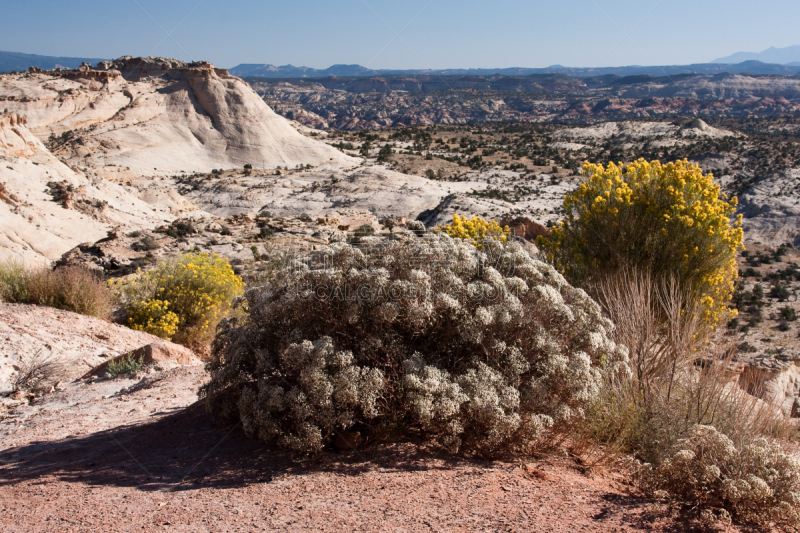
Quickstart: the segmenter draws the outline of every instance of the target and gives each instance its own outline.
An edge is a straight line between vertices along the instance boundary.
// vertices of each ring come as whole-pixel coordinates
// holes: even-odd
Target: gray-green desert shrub
[[[109,361],[107,369],[109,374],[113,377],[135,374],[140,370],[141,370],[144,364],[143,357],[136,357],[133,352],[129,352],[123,357],[118,360],[113,360]]]
[[[481,249],[441,233],[387,242],[365,239],[359,247],[337,243],[311,257],[295,261],[277,276],[280,282],[246,292],[248,317],[223,322],[213,346],[212,379],[203,391],[208,411],[218,419],[231,423],[240,421],[248,434],[304,454],[319,451],[342,430],[357,431],[372,439],[420,438],[438,443],[453,452],[459,450],[488,455],[532,448],[547,434],[547,429],[579,420],[609,374],[627,372],[626,351],[608,338],[613,325],[602,317],[600,308],[584,291],[570,286],[554,268],[529,256],[518,244],[486,240]]]
[[[800,460],[785,453],[779,445],[764,438],[759,438],[737,449],[732,440],[711,426],[697,425],[688,437],[680,440],[655,468],[646,464],[640,473],[642,486],[660,499],[683,501],[701,509],[708,517],[715,508],[723,517],[729,514],[739,521],[764,525],[770,522],[783,527],[797,529],[800,525]]]

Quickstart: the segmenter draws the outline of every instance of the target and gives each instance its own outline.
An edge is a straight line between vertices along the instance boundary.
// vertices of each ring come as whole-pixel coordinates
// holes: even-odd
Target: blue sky
[[[800,43],[796,24],[800,18],[800,3],[796,0],[757,2],[738,0],[584,0],[536,1],[510,0],[292,0],[286,1],[220,0],[2,0],[3,27],[0,33],[0,50],[47,55],[114,58],[123,55],[157,55],[209,61],[223,68],[242,63],[294,64],[322,68],[338,63],[359,64],[373,68],[430,68],[541,67],[557,64],[580,67],[679,64],[709,61],[739,51],[760,51],[771,46],[783,47]]]

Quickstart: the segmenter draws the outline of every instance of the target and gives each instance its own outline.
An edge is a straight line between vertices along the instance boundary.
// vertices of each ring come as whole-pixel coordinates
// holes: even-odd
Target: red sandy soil
[[[619,475],[585,476],[571,460],[557,453],[541,458],[502,463],[453,457],[407,444],[343,452],[327,451],[313,461],[298,463],[282,452],[245,437],[238,428],[215,427],[196,398],[197,386],[207,378],[201,365],[152,374],[137,386],[135,380],[82,382],[34,401],[34,405],[0,415],[0,532],[68,531],[79,532],[132,531],[209,532],[249,531],[555,531],[687,531],[697,524],[673,518],[655,518],[651,512],[652,502],[634,495]]]

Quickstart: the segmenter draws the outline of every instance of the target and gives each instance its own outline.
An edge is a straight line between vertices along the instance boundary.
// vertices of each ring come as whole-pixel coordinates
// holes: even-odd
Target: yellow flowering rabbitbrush
[[[149,299],[144,301],[135,303],[130,306],[128,323],[133,330],[143,331],[169,340],[177,332],[180,321],[179,316],[169,310],[170,304],[166,301],[155,299]]]
[[[140,274],[131,280],[118,284],[118,288],[127,304],[129,316],[128,324],[131,328],[144,331],[185,344],[198,344],[210,339],[217,324],[229,310],[232,300],[243,293],[244,283],[233,271],[229,263],[218,255],[197,252],[178,255],[159,263],[154,269]]]
[[[566,218],[553,231],[549,238],[540,238],[540,243],[559,269],[574,283],[589,283],[626,267],[644,268],[657,275],[676,276],[704,304],[706,322],[712,327],[729,314],[725,304],[732,292],[737,274],[736,254],[742,247],[741,215],[734,218],[737,198],[728,199],[714,182],[712,174],[704,175],[699,166],[684,160],[665,164],[641,159],[626,166],[610,163],[607,167],[588,163],[582,168],[586,181],[564,199]]]
[[[454,214],[452,223],[441,228],[442,231],[451,237],[470,241],[475,247],[482,248],[482,241],[488,238],[492,238],[501,242],[506,242],[509,237],[510,231],[508,227],[503,228],[494,220],[488,221],[480,216],[473,216],[470,220],[465,216],[461,216]]]

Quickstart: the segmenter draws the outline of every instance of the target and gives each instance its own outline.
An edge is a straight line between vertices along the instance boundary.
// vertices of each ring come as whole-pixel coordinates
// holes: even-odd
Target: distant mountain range
[[[427,75],[450,76],[524,76],[544,74],[565,74],[575,77],[592,77],[608,75],[625,76],[669,76],[683,74],[719,74],[723,73],[740,74],[793,76],[800,73],[800,65],[789,65],[771,64],[752,60],[734,64],[709,63],[703,64],[664,66],[636,66],[589,68],[576,68],[557,65],[545,68],[462,69],[422,70],[373,70],[357,65],[336,65],[322,70],[305,67],[297,67],[292,65],[278,66],[263,64],[242,64],[228,70],[236,76],[250,78],[321,78],[332,77],[411,76]]]
[[[242,76],[272,78],[288,78],[323,77],[331,77],[331,76],[342,77],[375,76],[378,72],[359,65],[334,65],[326,69],[315,69],[308,67],[296,67],[292,65],[280,66],[276,66],[268,64],[241,64],[229,70],[233,75]]]
[[[723,63],[724,58],[711,63],[663,66],[636,66],[585,68],[577,68],[555,65],[545,68],[449,69],[389,70],[385,69],[375,70],[358,65],[334,65],[326,69],[317,69],[290,65],[278,66],[267,64],[241,64],[229,70],[236,76],[251,78],[317,78],[340,77],[407,76],[429,75],[440,76],[525,76],[543,74],[564,74],[575,77],[592,77],[608,75],[625,76],[672,76],[682,74],[716,74],[727,73],[736,74],[792,76],[800,74],[800,46],[781,49],[772,48],[761,53],[751,55],[775,57],[770,63],[757,59],[734,61],[743,52],[730,57],[735,59]],[[0,72],[23,71],[33,66],[46,70],[57,68],[76,68],[84,62],[95,64],[104,59],[43,56],[39,55],[0,51]],[[777,63],[788,58],[797,58],[795,62]]]
[[[754,60],[766,63],[787,65],[800,66],[800,45],[796,45],[783,48],[778,48],[772,47],[759,53],[749,52],[738,52],[732,55],[714,60],[712,63],[737,64],[746,61]]]
[[[46,70],[58,68],[77,68],[84,62],[95,64],[104,60],[99,58],[84,58],[48,56],[0,51],[0,72],[24,71],[33,66]]]

